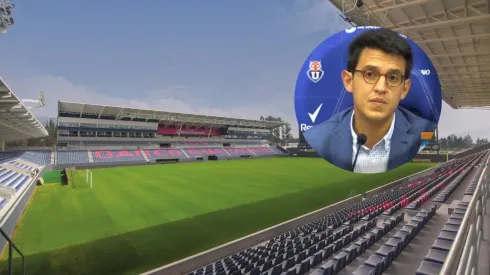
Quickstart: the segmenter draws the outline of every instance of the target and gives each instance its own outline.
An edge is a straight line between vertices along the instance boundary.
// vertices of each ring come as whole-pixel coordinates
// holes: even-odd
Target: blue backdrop
[[[301,132],[327,120],[336,113],[352,106],[353,102],[352,95],[345,90],[341,78],[341,72],[347,68],[348,45],[356,36],[365,31],[376,27],[358,27],[344,30],[329,37],[313,50],[304,63],[300,70],[295,89],[295,108],[296,116]],[[414,66],[411,74],[412,86],[406,98],[400,102],[401,106],[427,119],[438,123],[440,116],[442,101],[441,88],[439,79],[433,64],[423,50],[411,40],[403,36],[411,45],[414,58]],[[314,61],[321,61],[321,70],[318,70],[319,64]],[[317,116],[314,115],[318,109]]]

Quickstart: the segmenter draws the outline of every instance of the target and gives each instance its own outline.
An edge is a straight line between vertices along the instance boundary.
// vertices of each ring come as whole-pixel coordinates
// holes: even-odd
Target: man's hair
[[[353,40],[349,46],[348,53],[348,58],[347,69],[351,72],[356,69],[361,54],[364,49],[368,48],[382,51],[386,53],[403,57],[406,63],[406,67],[404,75],[407,80],[410,76],[410,73],[413,67],[413,58],[411,48],[408,42],[396,32],[388,29],[381,28],[379,29],[371,30],[363,32]]]

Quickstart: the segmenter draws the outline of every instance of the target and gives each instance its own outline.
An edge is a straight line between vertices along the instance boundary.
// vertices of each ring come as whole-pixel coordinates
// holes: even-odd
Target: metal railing
[[[489,181],[490,177],[487,178],[490,155],[487,150],[487,156],[481,168],[480,166],[481,173],[474,193],[462,221],[461,225],[442,268],[439,274],[444,275],[476,274],[477,268],[478,255],[483,234],[483,216],[486,212],[486,201],[489,196]]]
[[[8,244],[8,254],[9,252],[8,261],[8,274],[11,275],[13,274],[13,266],[12,262],[13,258],[13,249],[14,249],[18,252],[21,257],[22,265],[22,274],[25,275],[25,257],[13,242],[1,228],[0,229],[0,234],[7,240]]]

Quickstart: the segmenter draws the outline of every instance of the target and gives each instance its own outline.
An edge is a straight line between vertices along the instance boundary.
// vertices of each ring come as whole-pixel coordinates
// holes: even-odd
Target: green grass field
[[[361,175],[344,171],[330,165],[323,160],[314,158],[276,158],[163,165],[93,169],[93,188],[75,188],[53,184],[38,187],[15,233],[14,242],[26,256],[27,275],[68,274],[136,274],[183,258],[345,199],[352,190],[363,192],[405,176],[428,168],[434,164],[422,163],[411,163],[385,174]],[[2,274],[6,271],[5,252],[2,263]],[[16,258],[15,267],[19,271],[19,262]],[[84,179],[83,171],[77,177]]]

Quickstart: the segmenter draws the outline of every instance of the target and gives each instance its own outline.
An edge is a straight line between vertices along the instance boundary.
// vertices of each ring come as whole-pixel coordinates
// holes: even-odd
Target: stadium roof
[[[488,0],[366,0],[362,1],[364,5],[359,8],[356,7],[357,0],[329,0],[342,12],[344,17],[350,19],[356,26],[379,26],[392,29],[402,33],[416,42],[428,55],[432,61],[438,73],[441,80],[444,101],[454,108],[490,108],[490,5]]]
[[[11,90],[0,76],[0,140],[7,141],[12,141],[23,140],[33,138],[38,138],[48,136],[48,132],[38,119],[34,116],[15,94]]]
[[[131,120],[136,118],[146,120],[158,120],[160,123],[170,125],[177,125],[184,124],[188,126],[201,126],[222,127],[226,126],[245,127],[272,129],[284,125],[286,122],[278,122],[232,118],[181,113],[152,110],[124,107],[79,103],[59,101],[58,106],[58,114],[63,112],[72,113],[97,115],[99,119],[103,115],[107,115],[114,116],[118,119],[130,117]]]

